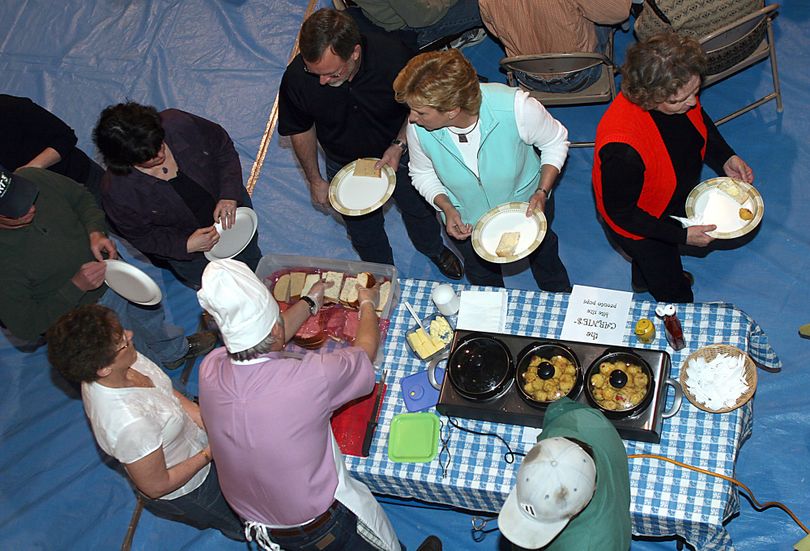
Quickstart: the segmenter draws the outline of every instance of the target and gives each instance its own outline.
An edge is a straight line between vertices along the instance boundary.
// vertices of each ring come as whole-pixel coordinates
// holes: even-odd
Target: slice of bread
[[[357,306],[357,288],[356,290],[357,281],[357,277],[346,277],[339,298],[340,302],[348,306]]]
[[[322,275],[324,281],[327,285],[324,294],[324,302],[338,302],[341,290],[341,285],[344,274],[340,272],[329,271]],[[333,285],[328,286],[329,281]]]
[[[377,308],[377,312],[380,313],[382,312],[390,299],[391,285],[391,281],[386,281],[381,284],[379,294],[379,303]]]
[[[381,169],[375,169],[376,160],[372,159],[367,159],[361,158],[356,161],[353,173],[354,176],[370,177],[374,177],[378,178],[381,177]]]
[[[273,295],[276,301],[280,303],[288,300],[291,278],[289,272],[280,276],[273,288]]]
[[[290,273],[291,279],[290,288],[289,299],[294,301],[300,299],[302,292],[306,279],[306,274],[302,272],[294,272]]]
[[[520,239],[520,232],[504,232],[501,236],[495,252],[498,257],[507,257],[513,255]]]
[[[368,272],[362,272],[357,275],[357,283],[363,287],[370,288],[374,286],[376,282],[374,275]]]
[[[301,296],[307,295],[311,289],[313,285],[321,280],[321,275],[317,273],[307,274],[304,285],[301,291]]]

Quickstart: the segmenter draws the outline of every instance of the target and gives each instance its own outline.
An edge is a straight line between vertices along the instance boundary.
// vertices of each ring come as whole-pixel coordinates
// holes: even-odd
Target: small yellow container
[[[655,339],[656,333],[654,324],[649,318],[641,318],[636,323],[634,332],[639,341],[645,344],[651,344]]]

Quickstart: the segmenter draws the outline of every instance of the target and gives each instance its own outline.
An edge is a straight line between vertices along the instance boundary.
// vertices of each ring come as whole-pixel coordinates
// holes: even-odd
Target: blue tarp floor
[[[177,107],[222,123],[234,139],[247,177],[253,165],[276,93],[306,8],[306,0],[57,1],[6,0],[0,4],[0,93],[31,97],[74,127],[83,149],[92,155],[91,129],[102,107],[128,98],[162,108]],[[807,412],[810,342],[797,337],[798,325],[809,322],[810,194],[807,190],[810,77],[804,71],[810,62],[809,1],[786,0],[774,25],[785,107],[780,116],[772,102],[721,127],[726,139],[753,168],[767,209],[757,237],[739,248],[714,251],[704,258],[685,258],[685,267],[696,276],[696,300],[732,302],[762,325],[785,367],[779,375],[761,372],[754,407],[754,432],[741,449],[736,475],[762,499],[786,502],[805,523],[810,519],[810,421]],[[76,390],[50,371],[43,348],[23,349],[5,334],[0,336],[0,447],[0,549],[114,549],[120,547],[136,499],[120,468],[96,448]],[[273,136],[253,197],[260,219],[261,247],[266,252],[357,259],[338,220],[314,210],[288,140]],[[560,238],[561,255],[575,283],[630,291],[630,265],[610,248],[597,221],[590,187],[591,149],[572,150],[558,189],[555,228]],[[413,551],[427,533],[439,534],[447,550],[487,551],[509,547],[496,530],[477,543],[471,536],[471,513],[382,497],[401,540]],[[743,499],[740,514],[727,524],[738,550],[788,549],[804,534],[786,515],[775,509],[759,513]],[[134,539],[133,549],[244,549],[213,531],[203,532],[144,513]],[[715,119],[763,93],[771,80],[767,62],[705,90],[701,99]],[[441,274],[409,242],[395,207],[386,216],[399,273],[408,278],[441,279]],[[172,321],[193,331],[199,310],[193,293],[163,271],[137,260],[162,286]],[[556,108],[553,112],[578,140],[592,135],[605,106]],[[490,81],[505,82],[497,66],[503,51],[490,39],[464,51]],[[675,549],[675,540],[634,540],[633,550]],[[527,268],[507,278],[509,287],[536,288]],[[617,58],[621,60],[632,36],[618,33]],[[196,392],[195,374],[188,389]]]

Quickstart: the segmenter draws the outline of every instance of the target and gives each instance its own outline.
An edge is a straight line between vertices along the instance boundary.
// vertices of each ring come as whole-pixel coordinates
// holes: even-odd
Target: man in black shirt
[[[410,238],[418,250],[430,258],[448,278],[459,279],[464,275],[461,262],[443,243],[435,210],[429,206],[413,187],[409,178],[406,139],[407,108],[395,101],[391,83],[411,56],[410,50],[393,39],[380,35],[361,36],[352,18],[336,10],[320,9],[304,22],[300,35],[300,54],[288,65],[282,80],[279,101],[279,133],[291,137],[293,148],[307,179],[313,203],[321,208],[328,205],[328,182],[345,164],[362,157],[376,157],[396,171],[397,181],[393,197],[400,209]],[[363,261],[393,264],[393,253],[384,229],[383,210],[379,209],[369,214],[343,217],[353,245]],[[326,153],[327,180],[321,176],[317,159],[318,142]]]

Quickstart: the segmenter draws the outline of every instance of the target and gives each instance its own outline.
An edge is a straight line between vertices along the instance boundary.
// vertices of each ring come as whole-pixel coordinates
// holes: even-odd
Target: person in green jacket
[[[539,441],[526,456],[518,471],[517,482],[500,511],[498,519],[500,530],[507,539],[520,548],[553,551],[626,551],[630,548],[631,533],[629,472],[625,448],[616,430],[600,411],[563,397],[548,407]]]

